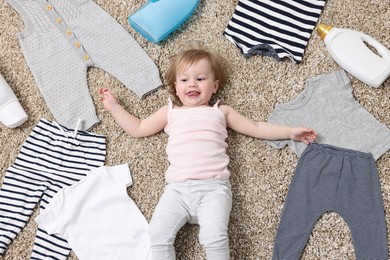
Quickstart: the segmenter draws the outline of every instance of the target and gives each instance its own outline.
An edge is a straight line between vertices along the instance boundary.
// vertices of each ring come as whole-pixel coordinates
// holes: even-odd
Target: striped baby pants
[[[0,255],[3,255],[7,247],[26,224],[31,216],[36,205],[40,203],[41,211],[47,206],[51,199],[60,189],[71,185],[78,181],[92,169],[102,166],[105,160],[106,151],[105,136],[82,131],[72,130],[45,119],[41,119],[23,145],[13,165],[7,169],[0,192]],[[65,259],[71,250],[66,240],[58,236],[49,235],[44,231],[38,228],[31,259]]]
[[[300,259],[301,254],[313,228],[319,217],[325,212],[332,211],[340,215],[348,225],[352,236],[356,259],[361,260],[388,260],[387,233],[382,194],[375,161],[371,153],[367,153],[335,147],[330,145],[316,144],[312,143],[305,150],[300,158],[288,192],[275,241],[273,260],[296,260]]]

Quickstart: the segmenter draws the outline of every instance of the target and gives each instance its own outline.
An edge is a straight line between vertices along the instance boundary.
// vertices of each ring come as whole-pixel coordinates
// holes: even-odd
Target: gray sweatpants
[[[336,147],[328,145],[310,144],[301,156],[288,192],[275,241],[273,259],[284,260],[299,259],[315,223],[322,214],[328,211],[333,211],[339,214],[346,222],[350,229],[357,259],[388,259],[387,234],[383,203],[379,179],[374,158],[371,154]]]

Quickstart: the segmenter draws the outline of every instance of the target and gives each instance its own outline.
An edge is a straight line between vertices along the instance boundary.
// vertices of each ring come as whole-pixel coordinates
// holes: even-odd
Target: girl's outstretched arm
[[[101,97],[99,101],[103,103],[104,108],[111,113],[115,120],[125,132],[129,134],[133,137],[137,138],[149,136],[157,133],[164,129],[167,123],[167,116],[168,106],[164,106],[157,111],[153,114],[149,116],[142,120],[134,116],[125,110],[118,102],[114,94],[108,89],[103,88],[98,91]]]
[[[307,144],[314,141],[317,137],[317,133],[313,130],[309,128],[301,127],[292,127],[274,124],[266,122],[256,122],[246,117],[239,113],[231,107],[225,105],[221,105],[220,108],[225,115],[227,126],[233,130],[240,133],[257,138],[268,140],[277,140],[290,139],[303,142]]]

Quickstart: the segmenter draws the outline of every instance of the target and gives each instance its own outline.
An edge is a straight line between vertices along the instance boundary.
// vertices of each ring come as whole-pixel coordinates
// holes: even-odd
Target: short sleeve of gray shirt
[[[355,100],[352,95],[352,88],[349,79],[343,69],[333,73],[318,76],[307,81],[305,89],[296,98],[286,103],[276,105],[274,110],[269,117],[268,122],[292,126],[302,126],[314,129],[318,134],[316,142],[373,154],[375,161],[390,148],[390,129],[385,125],[381,123]],[[279,149],[289,145],[299,157],[305,149],[307,145],[303,143],[290,140],[279,140],[277,141],[265,141],[271,146]]]

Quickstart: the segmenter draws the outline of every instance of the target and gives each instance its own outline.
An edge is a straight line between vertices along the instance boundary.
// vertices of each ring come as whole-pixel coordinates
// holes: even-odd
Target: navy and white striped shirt
[[[258,54],[275,58],[279,60],[285,57],[289,58],[296,63],[301,63],[305,48],[325,4],[325,0],[240,0],[230,21],[224,32],[225,37],[241,49],[244,55],[248,57],[254,54]]]

